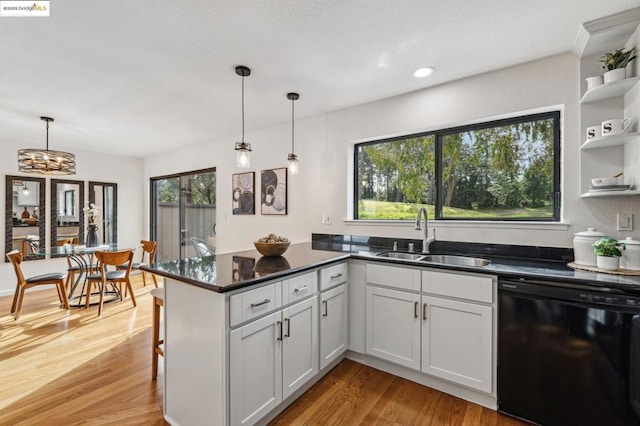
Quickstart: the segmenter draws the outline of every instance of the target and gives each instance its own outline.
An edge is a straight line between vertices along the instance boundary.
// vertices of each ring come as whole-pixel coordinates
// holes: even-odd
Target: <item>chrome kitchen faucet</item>
[[[428,214],[426,208],[421,207],[418,212],[415,229],[418,230],[422,230],[422,253],[429,253],[429,243],[435,240],[435,228],[434,231],[434,238],[430,239],[428,237]],[[422,219],[422,213],[424,213],[424,229],[423,227],[421,217]]]

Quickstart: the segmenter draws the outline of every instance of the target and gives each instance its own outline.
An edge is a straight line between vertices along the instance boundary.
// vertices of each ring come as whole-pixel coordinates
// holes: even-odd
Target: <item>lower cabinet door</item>
[[[281,312],[277,312],[232,331],[230,335],[230,419],[231,425],[249,425],[253,424],[275,407],[282,401],[282,327]]]
[[[347,336],[348,319],[347,314],[347,294],[345,285],[341,285],[337,287],[322,293],[320,297],[320,369],[324,369],[329,364],[347,350],[348,341]]]
[[[317,295],[282,310],[283,324],[282,374],[283,394],[283,399],[285,399],[298,389],[316,374],[319,370],[318,327]]]
[[[487,392],[492,392],[492,307],[428,296],[422,296],[421,314],[422,318],[422,371],[429,374],[476,389]]]
[[[392,362],[418,370],[420,369],[420,327],[421,323],[419,315],[420,307],[420,295],[391,289],[367,286],[366,317],[366,343],[367,353]]]

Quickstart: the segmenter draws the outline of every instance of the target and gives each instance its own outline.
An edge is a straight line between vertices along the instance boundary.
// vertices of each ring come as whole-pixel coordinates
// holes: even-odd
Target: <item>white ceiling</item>
[[[640,0],[280,0],[263,1],[231,0],[186,0],[169,2],[155,0],[51,1],[48,18],[0,18],[0,143],[16,142],[27,149],[45,146],[44,123],[38,119],[42,114],[56,118],[50,129],[50,149],[78,149],[143,157],[240,133],[240,78],[233,70],[239,64],[250,66],[253,74],[245,79],[246,123],[247,131],[290,121],[290,104],[285,93],[296,90],[302,96],[296,103],[296,118],[328,112],[571,50],[581,23],[640,6]],[[435,74],[425,79],[412,78],[412,71],[427,64],[436,67]]]

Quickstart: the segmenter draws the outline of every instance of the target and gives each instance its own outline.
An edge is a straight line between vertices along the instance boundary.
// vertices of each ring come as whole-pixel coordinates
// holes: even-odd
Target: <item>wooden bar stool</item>
[[[160,355],[164,356],[164,350],[160,347],[165,341],[160,339],[160,308],[164,306],[164,288],[154,288],[150,293],[153,298],[153,313],[152,336],[152,380],[157,379],[158,365],[158,356]]]

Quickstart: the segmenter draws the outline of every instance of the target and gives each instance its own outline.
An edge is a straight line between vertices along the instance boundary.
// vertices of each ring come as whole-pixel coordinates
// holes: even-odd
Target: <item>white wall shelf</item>
[[[624,145],[631,141],[640,136],[640,132],[632,132],[628,133],[624,133],[606,136],[595,138],[585,141],[581,147],[581,151],[582,150],[605,148]]]
[[[636,189],[629,189],[631,190],[619,191],[606,191],[592,192],[588,192],[581,194],[581,198],[598,198],[613,197],[636,196],[640,195],[640,190]]]
[[[583,104],[605,99],[622,96],[632,89],[634,85],[640,82],[640,77],[634,77],[620,80],[598,86],[587,91],[582,97],[581,102]]]

